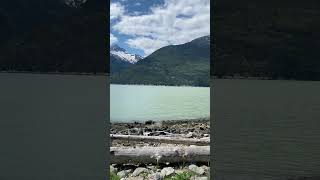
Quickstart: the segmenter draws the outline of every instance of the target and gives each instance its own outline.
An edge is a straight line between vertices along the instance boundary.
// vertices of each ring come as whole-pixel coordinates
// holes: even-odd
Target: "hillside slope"
[[[172,85],[205,86],[209,86],[210,70],[210,36],[205,36],[181,45],[173,45],[161,48],[129,68],[119,73],[111,75],[111,83],[124,84],[141,84],[164,85]]]

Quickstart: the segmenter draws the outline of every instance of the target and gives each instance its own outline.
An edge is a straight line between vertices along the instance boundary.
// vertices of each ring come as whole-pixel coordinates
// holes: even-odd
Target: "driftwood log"
[[[155,163],[153,164],[162,163],[168,163],[166,162],[175,163],[180,163],[187,162],[185,163],[205,162],[209,162],[210,158],[210,146],[193,146],[173,147],[162,146],[158,147],[147,147],[135,148],[113,147],[110,148],[110,157],[111,163],[119,164],[128,163]]]
[[[170,144],[176,144],[193,145],[197,145],[201,146],[202,145],[207,146],[210,144],[210,140],[209,138],[203,139],[184,138],[178,137],[170,137],[152,136],[126,135],[119,135],[111,134],[110,136],[111,140],[126,140],[131,141],[150,142],[154,142]]]

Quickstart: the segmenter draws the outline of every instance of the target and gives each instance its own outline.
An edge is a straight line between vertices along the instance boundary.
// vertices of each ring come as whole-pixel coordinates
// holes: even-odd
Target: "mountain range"
[[[110,56],[111,60],[111,83],[120,84],[149,84],[154,85],[195,86],[209,86],[210,72],[210,36],[205,36],[193,40],[187,43],[179,45],[172,45],[160,48],[148,56],[131,63],[126,60],[119,61],[119,58],[116,58],[112,52]],[[132,55],[129,57],[133,57],[136,55]],[[120,62],[122,63],[120,67]]]
[[[141,56],[136,54],[132,54],[128,53],[125,49],[122,48],[117,45],[112,45],[110,48],[110,70],[111,74],[117,73],[131,66],[141,60],[142,58]]]

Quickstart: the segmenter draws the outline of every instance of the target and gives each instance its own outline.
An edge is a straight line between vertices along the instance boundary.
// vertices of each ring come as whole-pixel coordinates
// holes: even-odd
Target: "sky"
[[[210,0],[111,0],[110,5],[110,45],[116,44],[125,49],[130,53],[137,54],[145,57],[161,47],[172,45],[182,44],[203,36],[210,35]]]

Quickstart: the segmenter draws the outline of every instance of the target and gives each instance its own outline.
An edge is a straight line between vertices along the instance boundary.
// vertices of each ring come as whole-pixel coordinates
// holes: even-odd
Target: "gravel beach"
[[[110,164],[111,180],[121,179],[122,180],[168,180],[172,179],[187,180],[209,180],[210,168],[209,163],[168,163],[156,164],[143,164],[145,163],[134,164],[130,163],[126,164]],[[118,135],[137,135],[148,136],[171,137],[175,137],[199,139],[210,139],[210,122],[209,118],[202,118],[204,119],[180,120],[172,120],[157,122],[153,121],[126,123],[111,123],[110,133]],[[170,144],[154,142],[138,142],[123,140],[113,140],[111,144],[112,147],[135,148],[150,146],[154,147],[167,146],[187,146],[189,145],[175,144]]]

